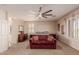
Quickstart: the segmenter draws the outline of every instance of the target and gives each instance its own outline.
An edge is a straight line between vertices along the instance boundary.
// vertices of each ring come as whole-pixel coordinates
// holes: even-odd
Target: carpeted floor
[[[29,46],[29,41],[27,39],[27,41],[20,43],[17,44],[11,47],[6,51],[2,53],[0,53],[0,55],[79,55],[79,51],[76,50],[63,43],[59,41],[57,43],[57,49],[30,49]]]

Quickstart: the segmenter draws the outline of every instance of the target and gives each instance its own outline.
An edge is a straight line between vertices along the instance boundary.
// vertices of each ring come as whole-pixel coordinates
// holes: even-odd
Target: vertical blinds
[[[76,15],[76,16],[68,18],[67,21],[68,21],[67,25],[68,31],[67,29],[68,35],[67,33],[68,37],[77,38],[79,38],[79,15]]]
[[[76,15],[73,23],[74,27],[73,25],[74,32],[73,30],[74,34],[74,38],[79,38],[79,19],[78,15],[77,16]]]

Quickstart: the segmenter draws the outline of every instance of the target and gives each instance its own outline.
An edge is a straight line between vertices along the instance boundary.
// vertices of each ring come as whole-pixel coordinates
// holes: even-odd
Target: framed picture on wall
[[[60,31],[60,24],[58,24],[58,31]]]
[[[19,31],[24,31],[24,26],[20,25],[19,27]]]
[[[64,25],[61,25],[61,34],[64,34]]]

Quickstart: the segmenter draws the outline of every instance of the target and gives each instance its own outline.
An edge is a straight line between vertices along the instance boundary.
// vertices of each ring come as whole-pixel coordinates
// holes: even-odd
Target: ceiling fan
[[[50,10],[43,12],[42,11],[42,7],[40,7],[38,11],[38,14],[35,16],[37,17],[41,18],[39,17],[48,18],[49,16],[52,17],[57,17],[49,12],[52,12],[54,10]]]

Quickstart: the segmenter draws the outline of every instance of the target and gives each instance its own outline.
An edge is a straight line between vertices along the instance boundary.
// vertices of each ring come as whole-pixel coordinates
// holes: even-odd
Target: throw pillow
[[[38,36],[33,36],[33,38],[36,42],[38,40]]]

